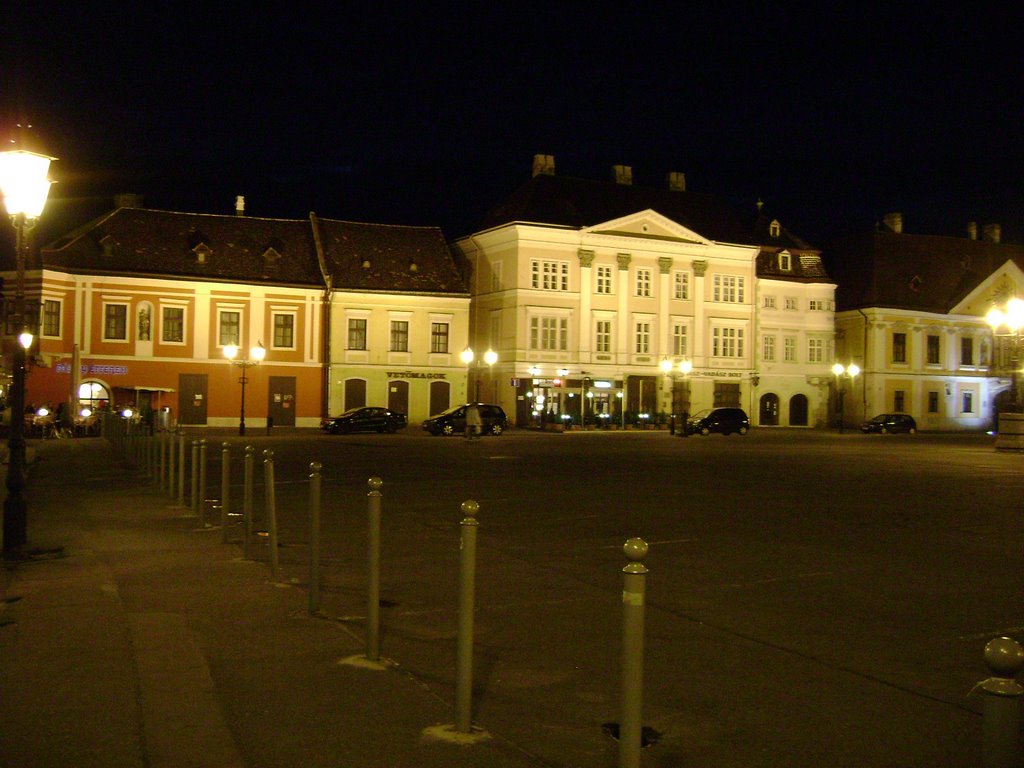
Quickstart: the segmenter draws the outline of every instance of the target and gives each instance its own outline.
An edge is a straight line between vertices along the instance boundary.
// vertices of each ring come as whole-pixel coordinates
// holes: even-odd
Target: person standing
[[[482,422],[478,404],[472,403],[467,406],[465,415],[466,421],[466,428],[465,436],[467,441],[474,441],[478,439],[481,433]]]

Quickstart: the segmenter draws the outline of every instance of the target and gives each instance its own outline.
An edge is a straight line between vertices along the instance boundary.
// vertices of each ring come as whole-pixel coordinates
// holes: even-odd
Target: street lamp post
[[[239,436],[245,436],[245,389],[248,379],[246,375],[247,369],[258,365],[265,359],[266,350],[261,343],[250,348],[248,358],[236,359],[239,352],[239,347],[235,345],[226,345],[223,351],[224,355],[232,364],[240,367],[241,373],[239,380],[241,387],[241,400],[239,430]]]
[[[689,409],[689,376],[693,368],[692,360],[687,359],[681,360],[678,364],[674,364],[672,360],[666,357],[660,363],[661,370],[670,379],[671,394],[670,433],[675,434],[675,423],[678,407],[677,384],[677,373],[682,374],[686,387],[686,408]],[[683,428],[687,427],[684,422]]]
[[[832,367],[832,371],[836,379],[837,395],[838,431],[841,435],[844,425],[844,409],[845,405],[846,381],[850,380],[852,389],[852,384],[855,378],[860,372],[860,368],[854,363],[845,366],[837,362]]]
[[[48,178],[49,163],[55,158],[21,150],[0,152],[0,192],[16,233],[15,251],[17,268],[16,291],[12,314],[8,315],[11,325],[22,330],[19,342],[14,348],[13,375],[11,389],[8,469],[5,482],[7,490],[3,511],[3,555],[6,560],[24,558],[27,539],[27,505],[24,497],[25,451],[24,425],[26,349],[32,344],[32,336],[27,330],[25,294],[25,270],[29,247],[28,234],[43,211],[51,182]]]
[[[460,354],[460,359],[467,368],[467,375],[472,375],[475,382],[475,402],[480,402],[480,376],[479,371],[474,372],[474,368],[473,364],[476,357],[474,350],[470,347],[466,347]],[[491,349],[489,349],[484,353],[482,363],[488,366],[488,377],[490,380],[493,366],[498,360],[498,354]],[[483,367],[478,364],[477,368]]]

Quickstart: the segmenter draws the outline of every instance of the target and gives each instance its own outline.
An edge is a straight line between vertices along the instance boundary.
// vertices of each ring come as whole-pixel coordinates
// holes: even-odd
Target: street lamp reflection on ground
[[[993,307],[986,316],[986,321],[992,329],[993,336],[997,338],[1003,338],[1008,341],[1011,373],[1010,412],[1019,412],[1021,408],[1021,400],[1018,390],[1019,381],[1018,370],[1020,365],[1019,360],[1020,335],[1024,325],[1024,300],[1014,297],[1007,302],[1005,309]],[[1002,358],[1000,362],[1002,368]]]
[[[476,357],[474,350],[470,347],[466,347],[460,354],[460,359],[467,368],[467,375],[472,374],[475,381],[475,402],[480,402],[480,375],[479,370],[473,373],[473,364]],[[482,363],[488,366],[488,378],[491,379],[491,373],[493,366],[498,360],[498,354],[490,348],[484,353]]]
[[[259,365],[265,358],[266,350],[261,343],[250,348],[248,358],[236,359],[240,348],[236,345],[226,345],[223,350],[224,355],[232,364],[241,367],[239,382],[241,386],[241,401],[239,431],[240,436],[245,436],[245,389],[248,379],[246,372],[248,368]]]
[[[672,360],[666,357],[660,363],[660,367],[663,373],[670,379],[671,391],[670,433],[675,435],[675,422],[678,410],[677,383],[677,373],[682,375],[685,383],[685,394],[684,423],[683,428],[685,429],[685,421],[688,416],[690,402],[689,381],[689,376],[693,369],[692,361],[685,359],[681,360],[678,364],[674,364]]]
[[[26,346],[24,336],[28,336],[30,346],[32,337],[27,331],[25,292],[25,270],[29,247],[27,234],[32,228],[44,209],[51,182],[48,177],[49,164],[55,158],[21,150],[0,152],[0,192],[16,233],[15,251],[17,268],[16,289],[13,308],[8,311],[8,320],[13,327],[25,331],[14,348],[13,373],[9,406],[10,420],[8,469],[6,479],[7,494],[3,510],[3,555],[5,559],[20,559],[26,556],[27,530],[27,506],[24,496],[25,450],[24,427]]]
[[[838,429],[839,433],[843,433],[844,421],[844,416],[846,385],[848,380],[852,389],[854,379],[860,372],[860,368],[854,363],[845,366],[837,362],[832,367],[832,371],[836,379],[837,395]]]

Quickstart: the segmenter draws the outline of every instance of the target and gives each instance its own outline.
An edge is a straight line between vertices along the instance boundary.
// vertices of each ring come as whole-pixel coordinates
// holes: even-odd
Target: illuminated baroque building
[[[583,422],[612,425],[650,422],[719,405],[736,405],[748,410],[754,424],[816,426],[825,423],[833,347],[834,286],[822,268],[819,252],[788,234],[778,222],[759,215],[757,223],[745,224],[718,198],[686,191],[683,174],[669,173],[665,189],[633,186],[631,167],[615,165],[610,183],[556,176],[552,156],[537,155],[532,179],[492,210],[478,231],[454,243],[470,264],[473,314],[470,338],[474,348],[496,350],[499,362],[477,372],[484,398],[500,403],[519,425]],[[678,368],[685,360],[693,369]]]
[[[1024,246],[1002,243],[999,225],[985,225],[980,234],[975,223],[968,224],[965,238],[906,233],[901,214],[888,214],[877,231],[843,237],[827,247],[830,269],[838,281],[836,327],[839,360],[856,362],[862,371],[845,403],[850,421],[886,412],[904,412],[913,416],[922,430],[973,430],[991,427],[1004,398],[1009,398],[1017,338],[995,337],[985,318],[991,307],[1004,305],[1012,297],[1024,297]]]
[[[410,420],[426,417],[445,397],[456,403],[465,397],[465,370],[456,357],[465,345],[469,298],[440,230],[322,220],[311,214],[307,221],[245,217],[241,197],[235,217],[150,210],[133,206],[130,197],[119,208],[41,249],[36,263],[27,273],[27,296],[40,303],[40,332],[32,353],[26,400],[34,404],[72,402],[76,395],[87,405],[131,406],[185,425],[233,426],[238,423],[241,403],[240,369],[223,355],[227,345],[266,347],[265,361],[247,371],[246,413],[250,426],[318,426],[322,415],[355,405],[392,405],[409,414]]]

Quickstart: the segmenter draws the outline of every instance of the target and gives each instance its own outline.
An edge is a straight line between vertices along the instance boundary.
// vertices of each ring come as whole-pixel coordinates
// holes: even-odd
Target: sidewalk
[[[0,766],[41,767],[295,766],[523,766],[546,765],[493,733],[490,740],[468,746],[423,737],[426,728],[454,722],[450,681],[420,678],[398,667],[379,672],[338,662],[365,651],[362,625],[308,617],[306,589],[270,583],[266,563],[242,560],[238,544],[221,544],[220,529],[196,530],[196,523],[140,477],[128,475],[112,448],[99,438],[39,444],[28,487],[30,547],[63,547],[63,556],[38,559],[3,569],[0,597]],[[595,737],[599,751],[608,751],[607,765],[614,764],[614,746]],[[450,637],[436,636],[454,656],[454,620]]]

